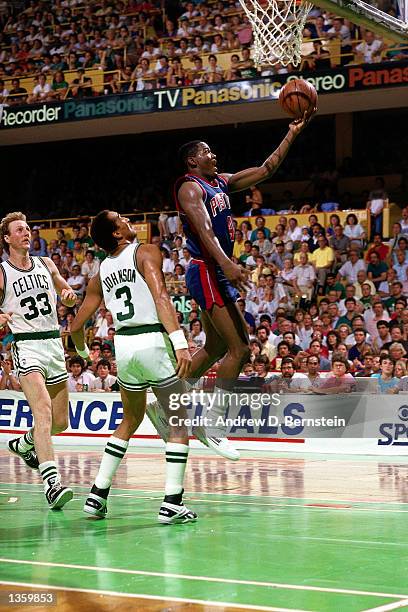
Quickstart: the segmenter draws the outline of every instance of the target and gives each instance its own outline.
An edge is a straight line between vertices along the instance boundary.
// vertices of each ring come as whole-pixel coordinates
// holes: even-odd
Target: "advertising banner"
[[[408,399],[403,396],[371,395],[357,393],[333,395],[287,394],[250,394],[240,393],[231,402],[226,418],[222,417],[230,438],[234,440],[237,447],[259,450],[281,450],[314,452],[384,454],[408,455]],[[69,418],[69,429],[54,439],[59,444],[97,444],[102,446],[120,423],[123,412],[119,393],[71,393],[70,397]],[[6,439],[27,431],[34,424],[29,406],[23,393],[3,390],[0,394],[0,438]],[[215,395],[197,391],[196,395],[188,394],[171,398],[169,407],[174,411],[181,405],[186,407],[190,432],[196,426],[205,426],[209,432],[221,423],[215,422],[210,409]],[[154,446],[163,444],[149,419],[145,417],[131,444]],[[178,418],[175,412],[170,412],[172,420]],[[192,446],[202,446],[197,441],[193,440]],[[155,398],[148,392],[148,402]]]
[[[45,103],[27,106],[0,106],[0,129],[46,125],[98,118],[195,109],[270,100],[276,100],[283,85],[295,78],[302,78],[313,84],[319,94],[325,94],[354,91],[368,90],[376,88],[405,86],[408,82],[408,61],[342,67],[316,72],[301,72],[275,75],[268,77],[244,81],[237,81],[145,91],[109,96],[101,96],[93,98],[70,99],[59,103]]]

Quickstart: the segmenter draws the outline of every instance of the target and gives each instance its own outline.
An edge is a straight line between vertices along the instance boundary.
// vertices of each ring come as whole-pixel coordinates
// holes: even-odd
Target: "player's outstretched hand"
[[[176,372],[179,378],[185,378],[189,375],[191,367],[192,360],[189,351],[186,349],[179,349],[175,351],[177,362]]]
[[[251,272],[232,262],[230,264],[223,267],[223,271],[226,277],[231,283],[235,287],[240,291],[248,290]]]
[[[61,303],[65,306],[69,308],[75,306],[77,298],[75,292],[71,289],[62,289],[61,294]]]
[[[312,111],[308,112],[306,110],[303,116],[303,117],[299,119],[295,119],[294,121],[290,123],[289,127],[290,131],[296,135],[297,135],[305,128],[313,116],[317,111],[317,107],[314,107]]]
[[[10,322],[12,317],[12,313],[0,313],[0,329],[4,327]]]

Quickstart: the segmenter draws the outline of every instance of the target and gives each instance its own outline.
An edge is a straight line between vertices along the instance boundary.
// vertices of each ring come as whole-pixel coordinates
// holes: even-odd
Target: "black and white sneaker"
[[[34,470],[39,470],[39,462],[36,453],[34,449],[24,452],[18,450],[19,437],[8,441],[8,450],[12,453],[22,458],[28,467]]]
[[[158,516],[158,522],[165,524],[179,524],[196,521],[198,517],[196,513],[187,508],[184,504],[179,505],[173,504],[167,502],[163,502],[160,509]]]
[[[166,495],[160,509],[158,516],[158,521],[163,524],[180,524],[189,522],[193,522],[197,520],[197,514],[192,511],[184,505],[182,499],[184,489],[179,494],[171,495]]]
[[[232,461],[237,461],[240,457],[240,453],[226,437],[217,437],[208,435],[204,427],[198,426],[193,428],[193,435],[203,444],[215,451],[215,453],[223,457]]]
[[[57,480],[46,490],[45,494],[49,505],[49,508],[55,510],[60,509],[68,502],[73,499],[73,493],[72,489],[63,486],[59,480]]]
[[[106,498],[98,494],[99,490],[94,484],[85,502],[83,510],[84,512],[93,516],[94,517],[102,519],[106,517],[107,511],[107,495],[110,489],[103,489],[104,495],[106,491]]]

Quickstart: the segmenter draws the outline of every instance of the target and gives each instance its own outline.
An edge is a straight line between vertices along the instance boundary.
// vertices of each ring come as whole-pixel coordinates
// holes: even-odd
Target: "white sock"
[[[165,495],[173,495],[181,493],[183,489],[183,484],[189,449],[189,446],[183,444],[168,442],[166,445],[166,472]]]
[[[216,416],[220,416],[225,417],[227,409],[229,406],[230,401],[229,398],[231,391],[215,386],[213,392],[215,396],[215,401],[213,406],[210,411]]]
[[[18,443],[18,451],[24,453],[30,450],[34,447],[33,430],[34,429],[30,429],[27,433],[20,437]]]
[[[129,442],[120,439],[113,436],[112,435],[106,445],[97,476],[95,480],[95,484],[98,488],[103,489],[109,488],[111,486],[112,480],[127,450]]]
[[[55,461],[47,461],[39,464],[39,470],[44,483],[44,489],[46,490],[56,482],[60,480],[60,476],[57,469]]]

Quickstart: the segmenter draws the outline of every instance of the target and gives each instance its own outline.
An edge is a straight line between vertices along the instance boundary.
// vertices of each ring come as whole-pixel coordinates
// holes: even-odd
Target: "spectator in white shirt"
[[[308,255],[305,253],[301,253],[299,257],[300,263],[294,267],[294,277],[293,284],[295,291],[299,296],[306,295],[308,300],[310,300],[313,292],[314,285],[316,278],[315,268],[308,261]]]
[[[365,63],[371,63],[380,61],[381,57],[381,52],[385,47],[383,40],[376,39],[374,34],[371,30],[366,30],[364,35],[364,39],[361,43],[356,46],[355,50],[357,54],[356,61],[362,61]]]
[[[28,101],[32,103],[40,100],[46,100],[50,94],[51,90],[50,85],[46,82],[47,78],[44,73],[38,76],[38,83],[33,89],[32,95],[29,97]]]
[[[380,321],[390,321],[390,317],[381,300],[380,296],[373,296],[373,302],[372,307],[366,310],[364,314],[365,325],[368,332],[373,338],[377,338],[379,334],[377,324]]]
[[[257,316],[257,323],[259,323],[259,317],[263,314],[268,314],[273,319],[275,316],[276,311],[279,305],[279,300],[274,298],[274,291],[270,288],[265,288],[263,299],[259,304]]]
[[[70,372],[68,378],[68,392],[76,392],[93,391],[95,378],[92,373],[85,370],[85,362],[83,358],[79,356],[74,356],[69,361],[69,368]]]
[[[203,329],[201,321],[197,317],[190,322],[190,327],[189,340],[195,344],[198,349],[204,346],[206,339],[206,335]]]
[[[353,249],[350,253],[350,258],[339,270],[339,281],[341,277],[342,278],[346,279],[347,283],[353,284],[357,282],[357,273],[361,270],[366,270],[366,263],[359,257],[359,253]]]
[[[86,283],[93,277],[97,274],[99,270],[100,264],[99,260],[95,258],[94,250],[87,250],[85,256],[85,260],[81,268],[81,274],[85,277]]]
[[[302,237],[302,228],[299,227],[295,218],[290,218],[288,222],[288,226],[289,226],[286,232],[286,235],[288,239],[293,242],[297,242],[301,241]]]
[[[109,336],[109,329],[114,325],[113,323],[113,319],[112,315],[110,311],[106,311],[105,316],[98,327],[95,327],[95,337],[102,338],[108,338]]]
[[[81,268],[79,264],[75,264],[72,268],[72,276],[69,277],[67,281],[70,286],[75,292],[79,296],[83,296],[86,286],[85,277],[81,275]]]
[[[94,382],[94,390],[100,392],[108,392],[112,391],[112,387],[117,381],[116,377],[110,374],[111,368],[111,363],[106,359],[101,359],[97,364],[97,376]]]
[[[330,39],[339,39],[341,47],[341,55],[340,62],[342,66],[348,63],[352,60],[352,55],[350,55],[352,50],[351,38],[350,29],[346,26],[345,26],[342,18],[334,18],[331,27],[324,36]]]
[[[396,251],[396,256],[397,262],[393,264],[393,268],[397,275],[397,280],[403,283],[407,280],[407,275],[408,263],[405,256],[405,251],[400,249]]]

